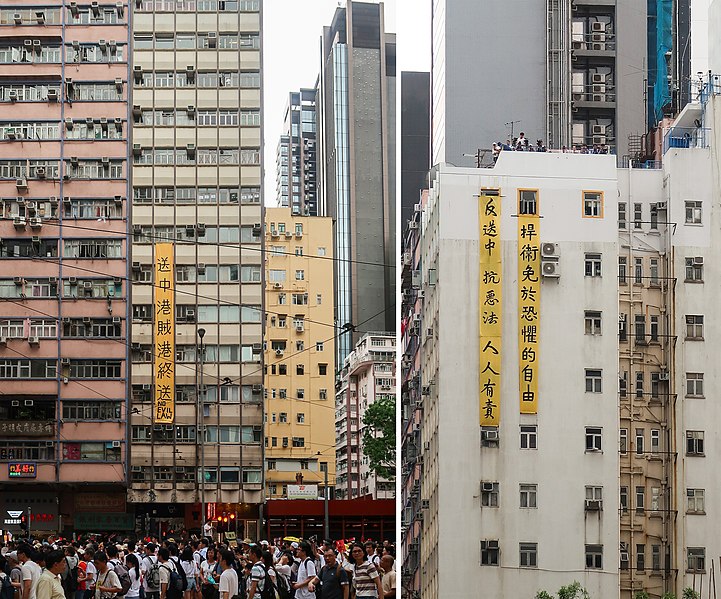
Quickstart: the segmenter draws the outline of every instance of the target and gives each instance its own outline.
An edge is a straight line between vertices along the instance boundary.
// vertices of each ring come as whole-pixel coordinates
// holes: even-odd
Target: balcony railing
[[[664,155],[670,148],[708,148],[710,140],[710,129],[698,127],[673,127],[664,134],[664,144],[663,151]]]

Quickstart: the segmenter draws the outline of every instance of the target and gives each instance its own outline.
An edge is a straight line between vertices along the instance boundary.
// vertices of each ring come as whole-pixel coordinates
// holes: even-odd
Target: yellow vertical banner
[[[153,372],[154,376],[154,414],[153,423],[173,423],[175,406],[175,348],[174,255],[174,247],[172,243],[159,243],[154,246],[155,253],[154,316],[154,345],[155,351]]]
[[[479,202],[480,253],[479,258],[479,308],[480,348],[479,373],[480,409],[480,426],[498,426],[500,421],[502,307],[502,264],[500,231],[501,199],[497,190],[481,190]]]
[[[539,218],[537,214],[520,214],[518,220],[518,305],[520,413],[536,414],[538,407],[538,396],[540,313],[540,293],[541,263],[539,231]]]

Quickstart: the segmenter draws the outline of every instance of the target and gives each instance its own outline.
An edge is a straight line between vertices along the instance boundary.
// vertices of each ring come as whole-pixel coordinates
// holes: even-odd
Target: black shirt
[[[332,568],[327,565],[322,568],[318,577],[321,583],[322,593],[323,599],[343,599],[342,583],[348,584],[348,576],[344,569],[336,564]],[[341,575],[337,577],[337,572]]]

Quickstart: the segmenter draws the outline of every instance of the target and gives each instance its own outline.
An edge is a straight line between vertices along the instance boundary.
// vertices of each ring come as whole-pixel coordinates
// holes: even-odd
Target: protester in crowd
[[[120,581],[117,574],[108,565],[108,559],[107,554],[102,551],[97,551],[94,556],[94,563],[97,569],[97,577],[95,585],[95,599],[113,599],[122,589]]]
[[[396,573],[394,569],[394,558],[387,554],[381,558],[380,565],[382,572],[381,585],[384,598],[394,598],[396,595]]]
[[[233,567],[234,557],[232,551],[226,549],[220,552],[220,566],[222,570],[219,583],[219,599],[232,599],[238,593],[239,587],[237,574]]]
[[[131,583],[130,588],[126,594],[124,599],[138,599],[140,596],[140,592],[142,579],[139,560],[135,554],[131,553],[125,556],[125,563]]]
[[[21,564],[22,578],[23,583],[22,592],[23,599],[36,599],[37,585],[43,570],[35,560],[38,559],[37,554],[28,544],[23,543],[18,547],[17,552],[18,559]]]
[[[323,599],[348,599],[350,586],[348,574],[340,565],[333,550],[328,548],[324,556],[325,564],[313,579],[309,585],[309,591],[314,592],[319,584],[321,593]]]
[[[41,574],[36,587],[36,595],[37,599],[65,599],[65,592],[62,585],[61,578],[67,569],[66,554],[60,550],[54,550],[46,554],[45,559],[46,568]]]
[[[381,582],[381,578],[377,568],[367,557],[365,547],[359,543],[353,543],[350,552],[351,571],[353,576],[353,583],[356,595],[356,599],[375,599],[383,596]]]

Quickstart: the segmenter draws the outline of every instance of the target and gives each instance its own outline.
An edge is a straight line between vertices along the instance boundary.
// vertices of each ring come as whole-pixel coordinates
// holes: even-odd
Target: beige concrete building
[[[133,279],[131,481],[127,499],[138,507],[136,513],[156,521],[158,526],[199,528],[202,523],[201,499],[206,502],[206,519],[235,512],[239,535],[255,537],[263,486],[262,445],[262,393],[261,114],[261,0],[184,2],[172,3],[138,0],[133,26],[133,190]],[[154,243],[174,241],[175,321],[175,415],[173,423],[158,423],[154,417],[153,361],[158,308],[153,304],[160,282],[153,282]],[[198,375],[200,330],[204,329],[202,381]]]
[[[265,212],[266,276],[265,438],[266,494],[268,498],[287,497],[287,484],[318,485],[321,497],[327,467],[329,488],[335,484],[334,409],[335,335],[333,321],[333,247],[332,222],[330,218],[293,216],[290,208],[267,208]]]
[[[395,482],[378,476],[370,469],[368,457],[364,454],[362,439],[363,418],[368,407],[378,400],[394,397],[396,393],[396,371],[395,366],[396,340],[394,332],[368,332],[362,336],[345,360],[339,374],[335,392],[335,408],[336,469],[337,473],[336,499],[357,499],[363,497],[377,499],[391,499],[395,497]]]

